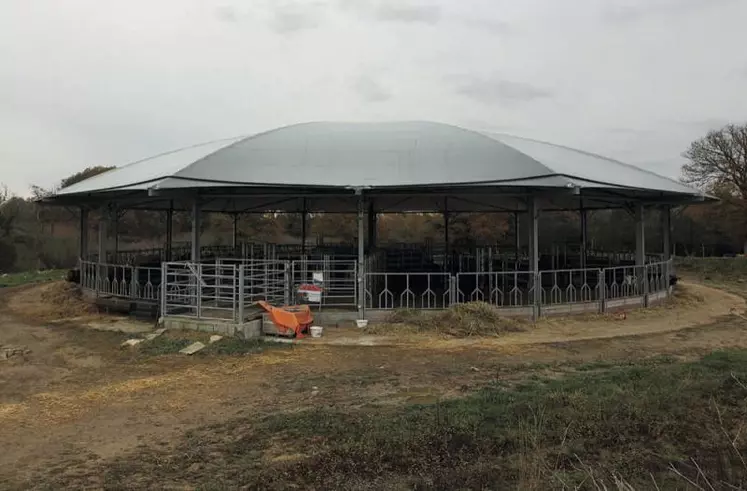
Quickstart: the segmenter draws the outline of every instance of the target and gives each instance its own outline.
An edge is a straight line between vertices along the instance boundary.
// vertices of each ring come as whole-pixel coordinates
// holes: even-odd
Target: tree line
[[[672,218],[674,254],[716,256],[747,252],[747,124],[727,126],[711,131],[691,144],[684,154],[688,161],[682,168],[683,181],[719,198],[713,203],[674,209]],[[77,262],[79,209],[39,205],[38,200],[54,190],[32,187],[32,198],[13,196],[6,187],[0,186],[0,273],[25,270],[73,267]],[[511,214],[489,213],[451,214],[449,221],[449,240],[456,248],[490,244],[513,249],[515,241],[514,219]],[[444,219],[439,214],[386,214],[379,217],[377,231],[379,243],[437,243],[444,240]],[[634,246],[634,222],[627,212],[619,209],[590,212],[588,220],[588,246],[602,250],[632,250]],[[164,212],[130,210],[121,213],[117,221],[118,249],[161,247],[165,241]],[[243,214],[239,221],[240,240],[279,242],[299,242],[301,234],[301,216],[296,214]],[[544,246],[577,246],[580,242],[580,216],[577,211],[542,213],[540,220],[540,243]],[[353,243],[357,233],[356,216],[341,214],[316,214],[308,218],[308,233],[312,240],[328,243]],[[220,214],[206,214],[202,222],[203,244],[230,244],[233,234],[233,217]],[[659,252],[662,243],[660,218],[655,211],[647,216],[647,248]],[[187,241],[191,227],[189,213],[175,212],[174,217],[174,242]],[[107,167],[90,167],[63,179],[56,189],[66,187],[111,169]],[[91,244],[95,244],[97,218],[94,212],[90,217]],[[523,229],[523,218],[519,223],[520,237]]]

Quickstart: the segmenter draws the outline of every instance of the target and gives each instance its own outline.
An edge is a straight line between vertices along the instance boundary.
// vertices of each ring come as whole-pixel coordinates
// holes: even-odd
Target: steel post
[[[82,207],[80,209],[79,238],[79,256],[81,260],[88,260],[88,251],[89,213],[89,209]]]
[[[530,268],[532,279],[533,297],[532,295],[533,315],[535,320],[540,316],[541,286],[539,272],[539,258],[538,227],[539,209],[536,196],[532,196],[528,199],[527,208],[529,219],[529,254]]]
[[[364,289],[365,261],[365,244],[364,240],[365,228],[364,218],[365,206],[365,200],[361,189],[355,191],[358,195],[357,216],[357,262],[358,268],[357,291],[357,298],[358,316],[361,320],[365,318],[364,303],[364,298],[365,294]]]
[[[173,201],[172,201],[169,208],[166,212],[166,239],[164,255],[165,259],[167,262],[172,260],[172,253],[173,231]]]
[[[192,203],[191,216],[192,220],[191,239],[191,253],[190,258],[192,262],[196,264],[200,262],[200,241],[201,213],[199,200],[196,197]]]

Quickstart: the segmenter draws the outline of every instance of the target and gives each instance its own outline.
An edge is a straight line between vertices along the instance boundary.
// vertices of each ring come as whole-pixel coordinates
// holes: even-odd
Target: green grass
[[[258,339],[247,340],[231,337],[226,337],[210,345],[208,334],[193,332],[182,333],[178,331],[172,331],[158,337],[151,341],[145,341],[137,346],[139,354],[143,356],[160,356],[177,354],[182,349],[197,341],[201,342],[207,346],[195,354],[195,356],[233,356],[263,353],[268,350],[283,348],[287,349],[292,347],[291,345],[275,343],[268,343]]]
[[[675,268],[678,273],[692,273],[700,276],[709,277],[736,278],[744,278],[747,274],[747,257],[725,258],[707,258],[685,257],[679,257],[675,259]]]
[[[194,342],[195,340],[175,338],[163,335],[149,341],[145,341],[138,345],[138,352],[144,356],[159,356],[176,354],[181,350]]]
[[[618,489],[614,480],[623,480],[636,489],[654,489],[654,480],[660,489],[686,489],[685,481],[672,471],[672,467],[706,489],[731,489],[747,481],[747,467],[741,457],[747,456],[747,441],[740,431],[747,420],[747,350],[717,351],[695,362],[683,363],[668,358],[623,365],[599,362],[558,380],[537,377],[513,388],[496,383],[468,396],[436,403],[401,406],[365,406],[347,410],[319,401],[312,407],[261,417],[255,415],[190,432],[175,450],[146,449],[89,471],[103,476],[109,488],[120,489],[136,483],[139,487],[152,488],[166,482],[206,489],[467,489]],[[292,458],[271,460],[264,458],[270,448],[287,453]],[[81,482],[56,481],[56,486],[80,486]]]
[[[67,271],[65,270],[47,270],[45,271],[38,271],[4,274],[0,275],[0,288],[21,286],[27,284],[58,280],[64,279]]]
[[[263,353],[268,350],[283,348],[287,349],[292,348],[292,345],[266,342],[262,340],[258,339],[245,340],[232,337],[226,337],[217,342],[209,345],[197,354],[204,355],[213,355],[232,356]]]
[[[685,257],[675,259],[675,270],[677,275],[719,288],[734,294],[747,298],[747,258],[743,257],[731,258],[699,258]]]

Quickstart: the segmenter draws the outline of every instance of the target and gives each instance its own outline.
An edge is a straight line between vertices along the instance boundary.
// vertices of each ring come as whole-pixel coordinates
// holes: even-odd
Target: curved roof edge
[[[694,201],[713,198],[678,181],[614,159],[560,145],[506,134],[476,131],[446,124],[425,122],[351,123],[320,122],[295,124],[251,135],[215,140],[156,155],[87,179],[59,191],[49,201],[64,197],[109,195],[117,191],[181,190],[188,188],[205,190],[219,187],[337,189],[367,188],[381,190],[462,187],[586,188],[665,194],[682,197],[691,196]]]

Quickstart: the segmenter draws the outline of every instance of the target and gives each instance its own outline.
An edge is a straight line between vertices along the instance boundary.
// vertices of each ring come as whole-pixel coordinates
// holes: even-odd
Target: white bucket
[[[368,320],[364,319],[360,320],[356,320],[356,324],[358,328],[363,328],[367,327],[368,323]]]
[[[310,329],[311,337],[316,338],[318,338],[322,336],[323,327],[319,326],[311,326]]]

